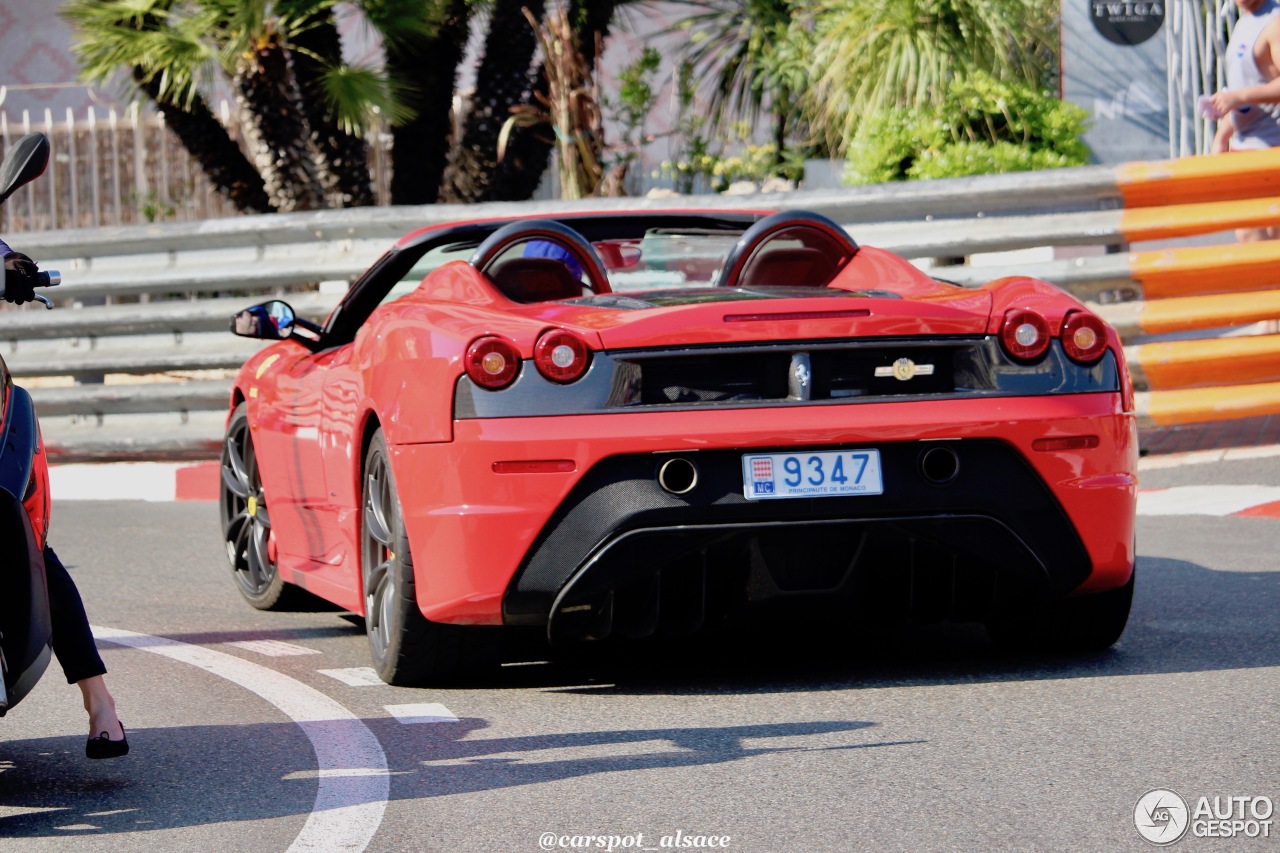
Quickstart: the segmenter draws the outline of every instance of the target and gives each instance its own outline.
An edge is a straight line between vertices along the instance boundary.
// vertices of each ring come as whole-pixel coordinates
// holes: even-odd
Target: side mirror
[[[48,163],[50,148],[48,140],[42,133],[32,133],[21,138],[7,151],[0,166],[0,203],[8,199],[17,189],[38,177],[43,173]]]
[[[240,336],[269,340],[283,340],[291,337],[297,320],[294,310],[288,303],[280,300],[274,300],[252,306],[234,314],[231,319],[230,330]]]

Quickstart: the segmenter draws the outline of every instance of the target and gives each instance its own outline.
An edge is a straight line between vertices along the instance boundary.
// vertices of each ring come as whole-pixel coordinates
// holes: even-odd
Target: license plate
[[[878,449],[855,450],[743,456],[744,495],[749,500],[883,494],[883,483]]]

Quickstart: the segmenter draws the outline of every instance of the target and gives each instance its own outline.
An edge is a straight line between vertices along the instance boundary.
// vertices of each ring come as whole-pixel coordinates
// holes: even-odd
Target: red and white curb
[[[1280,487],[1253,485],[1199,485],[1156,489],[1139,489],[1137,514],[1145,516],[1196,515],[1280,518]]]
[[[50,467],[51,490],[55,500],[215,501],[218,497],[220,470],[217,462],[200,463],[134,463],[54,465]],[[1146,516],[1197,515],[1280,518],[1280,486],[1262,485],[1198,485],[1158,489],[1139,489],[1138,514]],[[1139,461],[1139,472],[1227,461],[1257,459],[1280,456],[1280,445],[1263,447],[1237,448],[1145,457]]]
[[[201,463],[98,463],[51,465],[49,469],[51,494],[55,500],[109,500],[128,501],[135,500],[165,502],[199,500],[217,500],[220,472],[219,462]]]

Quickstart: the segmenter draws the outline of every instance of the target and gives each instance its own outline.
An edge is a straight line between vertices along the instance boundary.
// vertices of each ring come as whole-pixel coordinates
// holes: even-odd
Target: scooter
[[[31,395],[14,383],[6,364],[0,356],[0,674],[0,717],[24,698],[43,675],[51,656],[51,625],[43,552],[50,516],[50,501],[47,461]],[[12,146],[0,164],[0,205],[20,187],[44,173],[49,159],[49,142],[42,134],[28,134]],[[54,286],[61,280],[57,273],[41,273],[40,286]],[[48,308],[54,307],[47,298],[36,296]],[[3,291],[3,281],[0,275],[0,295]]]

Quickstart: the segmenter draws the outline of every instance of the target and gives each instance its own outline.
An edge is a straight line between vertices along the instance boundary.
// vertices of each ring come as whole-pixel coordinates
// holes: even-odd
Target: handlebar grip
[[[37,284],[34,286],[43,287],[52,287],[57,286],[62,282],[60,271],[52,270],[42,271],[37,273]]]

